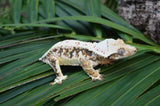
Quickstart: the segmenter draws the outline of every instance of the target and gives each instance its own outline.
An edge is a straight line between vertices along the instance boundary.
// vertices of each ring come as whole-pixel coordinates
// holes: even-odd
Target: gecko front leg
[[[56,78],[53,83],[50,83],[50,85],[53,85],[57,83],[60,84],[63,82],[61,81],[67,79],[67,75],[64,76],[60,68],[59,64],[59,60],[57,58],[53,57],[49,57],[48,61],[49,59],[49,64],[54,70],[56,74]]]
[[[102,76],[103,77],[104,76],[100,74],[99,75],[100,69],[96,70],[94,69],[91,63],[91,61],[87,60],[83,60],[81,63],[81,65],[85,72],[91,77],[93,81],[98,80],[103,80]]]

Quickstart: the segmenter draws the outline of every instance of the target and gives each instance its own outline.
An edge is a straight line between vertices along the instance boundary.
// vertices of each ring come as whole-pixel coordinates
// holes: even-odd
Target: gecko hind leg
[[[57,83],[60,84],[63,82],[61,81],[67,79],[67,75],[63,75],[62,71],[61,70],[59,64],[59,60],[58,59],[54,57],[51,57],[47,60],[49,60],[49,64],[53,69],[54,70],[56,75],[56,80],[55,78],[54,82],[50,83],[50,85],[53,85]]]
[[[83,61],[82,63],[82,67],[87,74],[91,77],[93,81],[98,80],[103,80],[103,75],[99,74],[100,70],[100,69],[95,70],[91,64],[91,61]]]

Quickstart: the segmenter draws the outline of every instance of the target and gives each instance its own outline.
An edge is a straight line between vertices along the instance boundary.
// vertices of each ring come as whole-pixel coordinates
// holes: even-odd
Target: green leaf
[[[99,0],[86,0],[88,1],[84,1],[84,4],[87,15],[91,16],[100,17],[101,17],[101,13],[100,9],[101,11],[100,2]]]
[[[133,42],[133,38],[130,36],[126,34],[119,33],[119,37],[120,35],[122,39],[128,42],[132,43]]]
[[[37,21],[38,17],[38,8],[39,0],[28,0],[27,9],[28,9],[27,13],[28,11],[29,20],[32,24],[33,23]]]
[[[90,22],[96,23],[108,26],[112,28],[116,29],[120,31],[128,34],[133,36],[133,37],[141,40],[151,45],[157,45],[150,40],[145,37],[142,33],[136,32],[125,27],[120,25],[104,19],[95,17],[87,16],[69,16],[71,17],[56,18],[48,20],[40,21],[40,23],[43,22],[60,21],[58,20],[78,20]]]
[[[8,91],[10,92],[6,92],[2,94],[0,99],[0,103],[7,101],[7,100],[12,98],[20,94],[25,92],[26,91],[31,89],[37,86],[39,86],[47,82],[52,80],[54,78],[52,76],[48,76],[46,77],[41,79],[37,81],[34,81],[30,83],[17,87],[11,90]],[[13,103],[14,102],[10,103],[13,104]]]
[[[47,24],[38,24],[34,23],[31,23],[27,24],[12,24],[0,25],[1,26],[16,26],[17,28],[20,27],[28,27],[26,26],[31,27],[43,27],[56,28],[60,29],[71,30],[71,29],[66,27],[57,25]]]
[[[41,0],[44,12],[44,16],[48,19],[56,17],[55,16],[55,15],[56,9],[55,11],[56,7],[55,4],[55,0],[44,0],[46,1],[42,0]]]
[[[145,37],[142,33],[136,32],[132,30],[120,25],[104,19],[95,17],[87,16],[68,16],[70,17],[65,17],[59,18],[49,19],[41,21],[39,21],[39,23],[48,22],[58,21],[63,20],[78,20],[90,22],[96,23],[108,26],[115,29],[120,31],[124,33],[126,33],[133,36],[134,38],[139,39],[151,45],[159,46],[157,45],[150,40]],[[7,25],[1,25],[4,26],[10,26],[10,23],[9,25],[5,24]],[[12,26],[17,26],[15,25],[14,25]]]
[[[159,98],[160,94],[160,93],[156,92],[159,91],[160,87],[160,84],[157,85],[157,86],[148,91],[144,94],[139,96],[140,97],[135,98],[138,99],[131,104],[136,105],[156,105],[160,104],[160,102],[156,100]]]
[[[156,53],[160,53],[160,47],[151,46],[145,45],[141,45],[132,43],[132,45],[129,41],[128,44],[129,44],[136,47],[138,50],[146,52],[154,51]]]
[[[101,17],[101,9],[100,0],[86,0],[88,1],[84,1],[85,11],[86,9],[86,14],[90,16]],[[93,24],[93,28],[95,33],[98,38],[102,38],[102,33],[100,25]]]
[[[11,15],[13,16],[11,16],[14,23],[17,24],[20,22],[21,16],[22,0],[11,0],[12,5],[13,4],[11,8]]]
[[[115,11],[117,10],[118,4],[118,0],[105,0],[105,3],[107,6],[108,7]]]
[[[88,26],[88,24],[83,22],[78,22],[74,20],[66,20],[64,21],[58,21],[58,24],[69,27],[78,32],[83,33],[89,33],[86,27]],[[70,7],[66,6],[68,5],[63,4],[60,2],[56,2],[57,7],[56,8],[56,13],[59,17],[63,17],[73,15],[71,16],[79,15],[79,13]],[[65,9],[66,7],[67,9],[68,10]]]

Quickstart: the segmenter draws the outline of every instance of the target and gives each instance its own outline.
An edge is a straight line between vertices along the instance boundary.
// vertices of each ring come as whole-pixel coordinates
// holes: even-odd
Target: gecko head
[[[134,47],[130,45],[123,43],[125,42],[121,39],[116,39],[118,40],[114,40],[111,44],[112,44],[112,48],[111,48],[113,53],[109,56],[109,59],[114,59],[115,60],[119,59],[133,55],[137,52],[137,49]]]

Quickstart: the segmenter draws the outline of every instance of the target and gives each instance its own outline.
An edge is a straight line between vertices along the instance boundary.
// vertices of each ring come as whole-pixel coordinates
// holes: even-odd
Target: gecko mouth
[[[111,55],[107,58],[111,59],[115,59],[115,60],[119,58],[117,57],[121,56],[117,53],[115,53]]]

